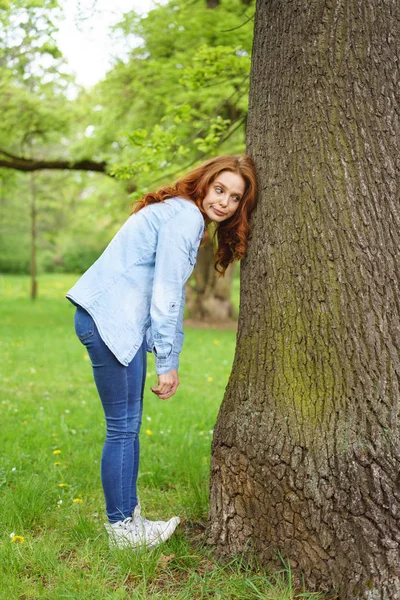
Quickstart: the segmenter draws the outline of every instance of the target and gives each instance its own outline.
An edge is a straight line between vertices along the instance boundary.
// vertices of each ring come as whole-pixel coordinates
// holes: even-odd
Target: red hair
[[[257,194],[257,186],[254,162],[249,156],[231,156],[227,155],[213,158],[203,163],[178,179],[172,186],[161,187],[158,191],[147,193],[135,206],[133,212],[137,212],[147,205],[163,201],[169,198],[178,196],[194,201],[201,212],[206,217],[202,204],[203,200],[207,193],[209,187],[221,172],[228,171],[241,175],[245,182],[245,190],[235,213],[227,220],[216,224],[215,237],[217,241],[217,247],[215,255],[215,268],[217,272],[223,275],[230,263],[243,257],[247,249],[247,241],[249,230],[249,216],[255,205]]]

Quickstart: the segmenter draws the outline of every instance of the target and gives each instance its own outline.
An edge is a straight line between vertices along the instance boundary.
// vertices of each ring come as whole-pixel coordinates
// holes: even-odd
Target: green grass
[[[99,474],[99,460],[104,434],[103,418],[85,349],[76,339],[73,329],[73,306],[64,299],[64,294],[76,280],[76,276],[40,276],[38,301],[29,301],[29,282],[27,277],[0,276],[0,410],[1,426],[0,487],[0,597],[9,600],[48,599],[89,600],[141,598],[179,599],[200,598],[233,598],[287,600],[298,597],[291,589],[288,571],[269,577],[262,571],[248,566],[238,558],[228,563],[218,562],[206,545],[199,542],[208,507],[208,475],[212,430],[228,378],[234,351],[235,332],[187,329],[180,370],[181,387],[170,401],[159,401],[148,388],[156,382],[153,359],[150,355],[141,442],[141,466],[138,484],[144,514],[149,518],[163,519],[178,513],[183,521],[179,532],[165,544],[147,552],[113,551],[109,550],[103,523],[105,517]],[[23,536],[23,543],[12,542],[10,534]]]

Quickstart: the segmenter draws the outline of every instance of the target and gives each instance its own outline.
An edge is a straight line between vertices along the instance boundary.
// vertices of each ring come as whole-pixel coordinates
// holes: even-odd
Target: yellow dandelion
[[[24,541],[24,537],[22,536],[17,535],[13,535],[12,539],[11,537],[11,542],[14,543],[23,543]]]
[[[88,354],[84,353],[86,354],[81,355],[83,356],[83,360],[87,361],[88,359],[89,361],[89,357]]]
[[[61,450],[57,449],[53,451],[53,454],[56,455],[63,453],[62,452]]]
[[[61,487],[66,487],[69,485],[66,483],[59,483],[58,486]]]
[[[214,345],[220,345],[220,341],[217,339],[216,339],[213,341]]]
[[[148,429],[147,428],[145,432],[146,434],[147,435],[152,435],[152,430]]]
[[[57,461],[53,463],[55,466],[60,466],[61,464],[61,463]]]
[[[213,382],[213,377],[209,377],[211,376],[207,377],[207,381],[209,382]]]
[[[73,501],[73,503],[83,503],[83,500],[80,498],[74,498]]]

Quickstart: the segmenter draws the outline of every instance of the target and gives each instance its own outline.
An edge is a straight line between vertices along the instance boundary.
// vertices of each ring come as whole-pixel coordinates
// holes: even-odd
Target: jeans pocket
[[[76,334],[82,343],[83,342],[93,336],[95,327],[93,319],[89,313],[86,310],[79,306],[77,306],[74,319],[75,330]]]

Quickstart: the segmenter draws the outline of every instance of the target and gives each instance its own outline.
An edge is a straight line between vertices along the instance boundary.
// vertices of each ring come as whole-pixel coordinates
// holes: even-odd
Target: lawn
[[[238,557],[228,563],[218,562],[201,538],[208,508],[208,471],[213,426],[229,375],[235,344],[235,332],[212,329],[187,329],[180,369],[181,386],[172,400],[160,401],[148,388],[156,382],[153,357],[149,355],[148,376],[141,440],[141,466],[138,484],[144,516],[149,518],[166,519],[173,515],[181,515],[182,527],[168,542],[151,551],[109,550],[103,523],[105,519],[99,472],[99,462],[104,433],[102,410],[96,392],[86,351],[76,338],[73,329],[73,307],[63,296],[77,276],[47,275],[39,278],[39,297],[35,302],[29,301],[29,281],[27,277],[0,276],[0,400],[1,432],[0,480],[1,494],[0,519],[0,598],[7,600],[49,599],[90,600],[144,598],[182,599],[197,598],[232,598],[288,600],[299,596],[292,591],[287,570],[269,577],[260,569],[249,567]]]

